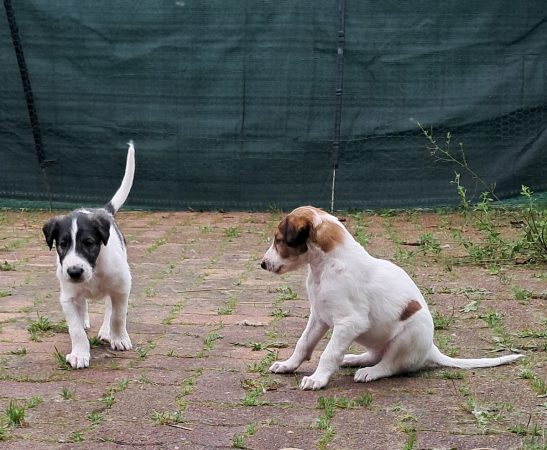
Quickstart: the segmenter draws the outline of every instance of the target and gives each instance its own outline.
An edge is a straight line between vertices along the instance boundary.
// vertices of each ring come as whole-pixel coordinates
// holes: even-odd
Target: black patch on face
[[[43,232],[47,243],[51,250],[54,243],[61,263],[72,247],[72,222],[75,217],[77,227],[75,248],[76,254],[88,261],[91,266],[95,267],[96,261],[100,252],[101,244],[107,245],[110,235],[110,226],[111,222],[109,216],[99,210],[99,211],[89,214],[80,212],[73,213],[66,216],[58,217],[50,219],[43,227]]]
[[[296,229],[286,218],[279,226],[276,234],[274,238],[274,246],[281,257],[285,259],[290,259],[291,257],[295,257],[306,252],[307,251],[307,247],[306,243],[309,236],[309,226]]]
[[[72,225],[72,218],[71,214],[66,216],[51,218],[43,227],[43,232],[47,243],[51,251],[54,243],[61,262],[68,252],[71,247],[72,243],[71,229]]]
[[[76,254],[88,261],[90,265],[94,268],[100,252],[101,244],[107,245],[110,234],[110,221],[107,215],[99,212],[92,214],[77,214],[77,221],[76,244]]]
[[[310,233],[310,228],[309,224],[303,225],[305,226],[296,227],[290,222],[287,219],[284,229],[284,237],[286,244],[290,247],[295,248],[300,246],[305,245]]]

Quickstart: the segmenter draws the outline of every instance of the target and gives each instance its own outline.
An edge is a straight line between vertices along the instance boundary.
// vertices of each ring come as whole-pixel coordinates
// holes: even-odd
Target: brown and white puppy
[[[313,374],[302,379],[300,387],[306,390],[323,388],[340,365],[360,367],[353,378],[358,382],[367,382],[404,372],[415,371],[428,366],[446,366],[462,368],[490,367],[514,361],[524,355],[509,355],[496,358],[464,359],[452,358],[442,354],[433,342],[433,321],[424,298],[415,284],[403,269],[388,261],[371,257],[351,235],[337,218],[317,208],[305,206],[294,210],[279,223],[272,245],[265,254],[261,266],[268,271],[279,274],[297,269],[302,266],[309,266],[307,289],[311,309],[307,325],[289,360],[275,362],[269,369],[274,373],[292,373],[305,361],[309,360],[316,345],[328,329],[332,329],[332,337],[320,358],[318,366]],[[366,347],[367,352],[359,355],[343,355],[354,341]]]
[[[66,357],[66,361],[74,368],[84,368],[89,366],[90,358],[90,346],[85,330],[90,327],[87,305],[88,299],[105,299],[105,310],[104,319],[98,335],[100,339],[109,341],[113,350],[131,350],[132,344],[126,329],[126,318],[129,294],[131,287],[131,276],[127,259],[125,241],[121,232],[114,221],[114,215],[125,202],[132,186],[135,168],[134,146],[130,141],[127,157],[125,174],[118,190],[113,197],[102,209],[78,209],[66,215],[52,218],[43,227],[44,236],[50,249],[55,245],[57,254],[57,277],[60,283],[60,302],[65,315],[72,343],[72,350]]]

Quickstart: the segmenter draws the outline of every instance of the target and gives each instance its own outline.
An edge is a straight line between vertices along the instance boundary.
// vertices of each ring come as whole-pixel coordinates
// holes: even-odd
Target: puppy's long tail
[[[121,207],[125,202],[131,189],[134,177],[135,165],[135,151],[133,141],[128,141],[128,149],[125,173],[123,179],[119,188],[110,201],[104,207],[108,212],[114,215]]]
[[[454,358],[445,355],[434,345],[433,345],[428,356],[427,362],[436,365],[467,369],[476,368],[491,367],[506,364],[525,356],[521,354],[515,354],[491,358],[466,359]]]

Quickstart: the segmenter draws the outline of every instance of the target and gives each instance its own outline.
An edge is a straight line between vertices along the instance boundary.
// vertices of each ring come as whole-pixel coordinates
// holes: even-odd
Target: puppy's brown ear
[[[309,237],[312,225],[309,221],[299,217],[286,217],[285,222],[284,238],[287,246],[293,248],[305,244]]]
[[[58,237],[59,228],[58,227],[58,218],[53,218],[44,224],[42,229],[46,242],[50,250],[52,249],[54,241],[57,241]]]
[[[108,242],[110,234],[110,228],[111,222],[108,216],[105,214],[98,213],[93,217],[94,224],[99,234],[102,243],[106,246]]]

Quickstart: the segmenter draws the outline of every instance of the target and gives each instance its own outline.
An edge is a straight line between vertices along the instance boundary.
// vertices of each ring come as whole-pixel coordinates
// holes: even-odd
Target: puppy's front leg
[[[300,386],[301,390],[315,390],[323,388],[328,382],[330,378],[340,365],[343,359],[345,351],[351,344],[356,336],[355,332],[352,331],[352,327],[345,324],[344,326],[338,325],[334,325],[332,336],[327,346],[321,356],[317,369],[311,376],[307,376],[302,379]]]
[[[71,354],[66,355],[66,361],[74,368],[84,368],[89,366],[90,356],[90,345],[84,327],[84,320],[86,307],[86,302],[84,299],[72,298],[65,298],[61,295],[61,305],[68,325],[72,346]]]
[[[133,347],[131,341],[126,329],[126,321],[128,302],[128,294],[120,293],[111,295],[111,306],[110,331],[110,344],[112,349],[117,350],[129,350]]]
[[[292,373],[301,365],[304,360],[309,360],[316,345],[326,332],[328,328],[326,324],[320,321],[315,315],[312,309],[306,328],[296,344],[294,352],[288,360],[275,362],[269,369],[270,372],[275,373]]]

